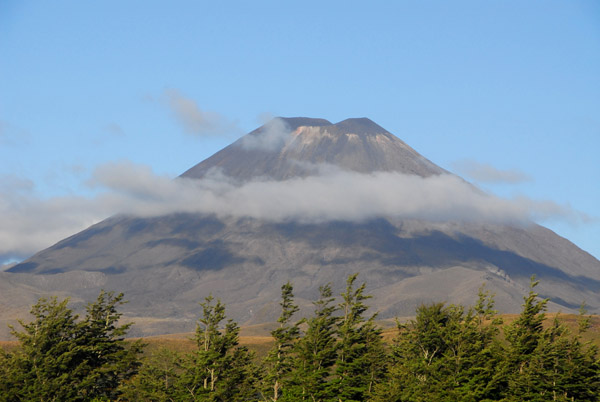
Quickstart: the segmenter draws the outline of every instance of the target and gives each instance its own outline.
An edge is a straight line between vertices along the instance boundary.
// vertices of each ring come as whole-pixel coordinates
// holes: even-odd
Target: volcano
[[[550,230],[532,222],[516,224],[510,221],[463,219],[430,220],[425,216],[401,216],[383,213],[370,215],[357,220],[340,218],[330,219],[266,219],[249,214],[193,212],[179,212],[158,216],[114,216],[60,242],[0,274],[2,319],[12,318],[22,304],[26,310],[37,296],[49,294],[68,296],[76,303],[93,300],[101,289],[124,292],[129,302],[125,307],[125,315],[136,322],[132,335],[146,335],[193,330],[198,314],[198,302],[210,294],[226,303],[228,316],[243,324],[265,323],[277,319],[281,285],[289,280],[293,283],[297,301],[304,312],[309,311],[321,285],[331,282],[335,290],[340,290],[349,274],[357,272],[372,296],[371,306],[383,318],[412,315],[419,304],[442,301],[450,303],[472,304],[482,283],[496,295],[497,308],[502,312],[518,312],[532,275],[541,280],[537,292],[550,299],[549,310],[574,311],[584,301],[591,312],[600,312],[600,261]],[[237,186],[258,182],[273,185],[306,180],[332,169],[369,176],[387,172],[422,179],[441,177],[461,179],[431,162],[388,131],[366,118],[349,119],[335,124],[323,119],[301,118],[277,118],[250,133],[183,173],[179,179],[188,181],[225,178]],[[316,193],[313,202],[320,203]]]

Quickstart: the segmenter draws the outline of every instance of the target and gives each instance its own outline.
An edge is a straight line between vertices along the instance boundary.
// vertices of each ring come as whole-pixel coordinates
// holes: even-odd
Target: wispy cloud
[[[284,120],[277,118],[273,118],[267,122],[261,127],[259,132],[244,136],[236,143],[246,149],[254,149],[272,151],[282,147],[289,138],[290,136],[291,130]]]
[[[118,124],[114,122],[111,122],[106,125],[103,128],[104,131],[114,136],[120,137],[124,137],[125,133],[122,127]]]
[[[34,183],[29,180],[13,176],[2,176],[0,180],[0,243],[0,262],[13,259],[20,259],[48,246],[61,239],[73,234],[106,217],[114,212],[109,209],[105,209],[98,200],[69,196],[45,199],[36,194]]]
[[[177,89],[166,89],[163,93],[163,98],[174,119],[178,122],[185,132],[192,135],[201,136],[215,136],[233,133],[237,133],[239,130],[234,122],[230,121],[222,115],[218,113],[210,111],[202,110],[194,100],[184,95]]]
[[[462,160],[454,163],[453,168],[459,173],[479,183],[502,184],[516,184],[533,180],[524,172],[515,169],[501,170],[489,164],[479,162],[472,160]]]
[[[244,216],[279,222],[293,220],[308,223],[336,220],[362,221],[381,216],[436,221],[474,221],[516,224],[554,219],[576,223],[585,221],[589,218],[572,208],[549,201],[538,201],[523,197],[508,200],[484,194],[452,174],[424,178],[396,173],[379,172],[369,175],[329,168],[323,169],[319,175],[282,181],[251,181],[241,185],[216,171],[201,180],[171,178],[154,174],[151,168],[126,162],[103,165],[97,169],[89,183],[99,189],[99,195],[90,198],[78,197],[57,197],[45,200],[38,198],[26,180],[10,183],[8,178],[3,179],[5,185],[0,185],[0,257],[24,257],[114,214],[121,213],[143,216],[156,216],[175,212],[208,213],[220,216]]]
[[[30,135],[27,131],[15,126],[9,122],[4,120],[0,120],[0,145],[4,145],[13,146],[27,143]]]

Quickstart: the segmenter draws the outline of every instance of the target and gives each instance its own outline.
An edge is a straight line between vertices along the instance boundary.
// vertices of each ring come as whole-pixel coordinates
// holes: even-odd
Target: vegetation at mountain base
[[[0,401],[321,401],[325,402],[356,401],[503,401],[600,401],[600,364],[598,347],[589,340],[590,318],[582,307],[576,326],[568,325],[557,315],[548,320],[546,310],[547,300],[539,298],[534,289],[538,283],[533,277],[519,315],[505,321],[494,309],[493,296],[482,287],[476,305],[469,307],[439,303],[419,306],[413,320],[397,324],[393,340],[388,341],[375,322],[377,314],[368,314],[366,284],[356,285],[357,274],[347,277],[346,288],[338,298],[333,295],[331,284],[322,285],[311,316],[300,320],[293,319],[299,308],[295,303],[292,284],[288,282],[281,287],[281,312],[271,339],[262,346],[270,348],[259,356],[240,342],[240,327],[227,317],[225,306],[210,295],[200,304],[201,312],[191,350],[177,350],[165,346],[148,348],[140,340],[127,342],[124,338],[131,324],[120,325],[118,307],[124,303],[122,294],[101,292],[96,301],[89,304],[84,317],[80,318],[68,307],[68,300],[41,299],[31,308],[32,320],[13,330],[19,345],[0,350]]]
[[[118,306],[124,303],[122,294],[101,292],[96,301],[87,305],[85,317],[81,320],[67,307],[68,299],[59,302],[56,298],[39,300],[31,309],[32,321],[28,323],[20,322],[22,331],[12,328],[12,332],[19,341],[20,346],[16,351],[9,353],[3,352],[0,356],[0,400],[13,401],[70,401],[115,400],[121,393],[120,386],[135,374],[141,364],[139,357],[143,346],[141,342],[126,343],[123,338],[131,324],[119,325],[118,321],[122,314],[117,311]]]

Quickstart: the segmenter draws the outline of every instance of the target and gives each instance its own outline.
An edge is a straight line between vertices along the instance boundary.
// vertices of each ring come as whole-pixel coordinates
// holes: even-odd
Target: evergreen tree
[[[0,346],[0,402],[13,401],[19,401],[20,386],[19,381],[22,377],[20,372],[17,367],[15,367],[16,360],[14,354],[8,353]]]
[[[247,349],[237,347],[239,339],[239,326],[233,320],[228,320],[223,331],[220,327],[222,321],[226,318],[224,305],[219,301],[213,304],[213,297],[209,295],[202,304],[202,316],[198,321],[195,339],[199,349],[191,360],[192,366],[185,370],[182,379],[182,384],[193,400],[230,401],[246,400],[257,395],[257,381],[235,383],[234,380],[252,379],[257,375],[252,356]]]
[[[457,398],[464,401],[494,400],[498,398],[500,385],[496,376],[497,368],[501,363],[503,357],[501,345],[498,340],[502,319],[498,317],[497,312],[494,308],[494,297],[482,286],[479,290],[478,299],[474,307],[467,312],[462,321],[461,332],[458,337],[458,341],[453,348],[454,385]]]
[[[112,292],[101,291],[95,303],[89,303],[86,309],[86,315],[80,326],[82,330],[80,342],[84,353],[85,361],[84,365],[88,372],[80,386],[80,392],[86,399],[101,398],[115,399],[120,393],[119,386],[126,380],[132,377],[137,371],[140,365],[138,357],[144,346],[141,341],[125,343],[125,336],[132,324],[117,325],[122,315],[116,308],[125,303],[122,293],[116,295]]]
[[[137,375],[128,383],[124,386],[122,399],[126,401],[137,401],[160,402],[193,400],[181,380],[185,359],[183,355],[165,348],[161,348],[144,359]],[[186,367],[192,367],[191,364]]]
[[[260,384],[263,373],[254,361],[256,357],[254,353],[249,351],[246,347],[238,347],[234,349],[230,363],[223,377],[222,384],[217,388],[212,400],[226,402],[249,401],[258,401],[260,393]]]
[[[381,330],[376,327],[374,323],[376,313],[366,321],[363,315],[369,307],[363,303],[371,297],[364,294],[366,283],[354,289],[354,284],[357,278],[358,274],[348,276],[346,290],[342,295],[342,302],[338,307],[342,314],[340,318],[337,330],[338,344],[338,356],[336,362],[336,377],[332,384],[334,391],[338,398],[344,401],[362,401],[372,389],[374,384],[379,381],[383,373],[383,365],[385,353],[381,339]]]
[[[15,369],[12,376],[14,391],[17,400],[73,400],[77,399],[78,383],[84,375],[79,371],[82,363],[78,341],[80,330],[76,322],[77,316],[67,307],[68,299],[59,303],[55,297],[49,300],[41,298],[31,309],[34,320],[28,324],[18,321],[25,331],[19,332],[11,327],[12,333],[20,342],[21,350],[13,356]]]
[[[338,318],[333,315],[338,308],[331,303],[335,300],[332,296],[331,285],[320,286],[320,298],[314,303],[315,307],[314,316],[307,320],[308,327],[305,334],[296,344],[296,356],[292,383],[284,392],[284,399],[291,401],[309,400],[314,402],[330,400],[334,396],[334,392],[328,385],[337,356],[337,343],[335,335]]]
[[[549,327],[540,330],[536,347],[529,356],[527,363],[520,365],[518,375],[514,372],[508,372],[508,384],[505,400],[510,401],[522,400],[527,401],[587,401],[591,402],[600,400],[600,375],[597,352],[597,346],[590,344],[584,344],[581,339],[581,332],[575,336],[559,319],[558,313]],[[511,344],[508,350],[509,356],[516,351]],[[513,377],[521,377],[520,381],[515,381]]]
[[[272,395],[271,400],[276,401],[280,398],[288,376],[292,368],[292,353],[294,345],[299,337],[299,329],[298,324],[291,324],[291,317],[298,311],[298,307],[293,303],[293,286],[288,282],[281,287],[281,294],[282,300],[280,304],[282,309],[280,317],[278,319],[279,327],[272,331],[271,334],[274,339],[274,344],[265,361],[267,368],[267,375],[265,379],[269,389],[268,394]]]
[[[67,307],[68,299],[58,303],[57,298],[41,299],[32,308],[33,321],[27,324],[20,322],[24,332],[18,332],[13,327],[12,332],[20,342],[20,350],[10,358],[10,400],[53,400],[70,401],[100,399],[114,399],[120,394],[119,386],[134,374],[139,364],[137,357],[141,350],[142,345],[138,342],[127,348],[122,337],[130,325],[118,326],[116,324],[121,315],[115,308],[122,303],[122,295],[115,296],[111,293],[102,292],[96,302],[88,305],[86,317],[83,321],[77,321],[77,316]]]
[[[538,294],[533,291],[539,282],[532,276],[528,295],[524,299],[523,308],[518,318],[509,326],[505,328],[505,337],[508,344],[504,364],[500,373],[506,383],[504,391],[505,401],[532,401],[543,400],[542,396],[545,392],[544,387],[544,356],[540,355],[540,343],[543,338],[543,322],[545,318],[545,312],[548,299],[538,300]]]
[[[575,400],[600,401],[600,368],[599,351],[598,346],[590,341],[584,342],[581,336],[591,328],[591,321],[589,316],[586,316],[585,306],[582,303],[578,323],[578,331],[577,335],[572,337],[569,350],[568,365],[564,370],[569,376],[565,381],[565,394]]]
[[[415,319],[406,324],[398,324],[399,332],[392,350],[392,362],[385,382],[376,387],[372,401],[479,401],[493,399],[498,391],[494,380],[495,366],[501,359],[499,347],[495,339],[499,323],[495,318],[493,307],[493,298],[480,290],[480,299],[474,308],[465,313],[462,306],[445,306],[441,303],[419,307]]]

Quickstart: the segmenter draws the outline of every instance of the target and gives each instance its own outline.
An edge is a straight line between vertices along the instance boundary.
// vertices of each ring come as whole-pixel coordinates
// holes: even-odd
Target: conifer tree
[[[524,392],[522,388],[516,388],[523,383],[509,382],[506,400],[516,400],[526,398],[530,400],[577,401],[587,401],[591,402],[600,400],[600,375],[598,363],[597,346],[590,344],[584,344],[581,339],[581,333],[574,335],[559,318],[558,313],[552,321],[551,325],[543,329],[536,348],[531,355],[528,363],[519,374],[526,380],[525,384],[529,386]]]
[[[565,369],[569,376],[565,381],[565,394],[575,400],[600,401],[600,368],[599,351],[598,346],[591,341],[584,342],[582,337],[591,327],[591,322],[590,317],[586,315],[585,305],[582,304],[579,312],[578,327],[577,335],[572,336],[569,350],[568,365]]]
[[[383,372],[384,351],[381,339],[381,330],[376,327],[374,323],[376,313],[367,320],[362,316],[369,308],[364,302],[372,297],[364,294],[366,283],[354,289],[354,284],[359,274],[353,274],[348,277],[345,292],[341,294],[342,300],[338,307],[342,314],[339,321],[337,331],[338,345],[338,356],[336,362],[336,377],[332,384],[333,389],[340,400],[347,401],[362,401],[380,378]]]
[[[500,359],[500,349],[495,339],[499,323],[495,318],[493,307],[493,298],[480,290],[480,298],[475,307],[465,312],[462,306],[445,306],[441,303],[418,307],[416,318],[406,324],[398,324],[399,333],[393,345],[391,364],[385,382],[376,387],[372,401],[472,401],[493,400],[497,392],[494,380],[495,366]]]
[[[545,318],[545,312],[548,300],[538,300],[538,294],[534,292],[534,288],[539,284],[532,276],[528,295],[524,299],[521,312],[518,318],[505,329],[505,337],[508,344],[505,358],[501,373],[502,377],[506,382],[504,394],[507,401],[528,400],[534,401],[539,400],[544,393],[543,379],[544,373],[544,359],[538,348],[543,337],[543,322]]]
[[[255,372],[251,355],[246,348],[238,348],[239,334],[239,326],[233,320],[228,320],[223,330],[220,326],[222,321],[226,320],[225,307],[219,300],[213,305],[213,297],[209,295],[202,304],[202,315],[198,322],[195,338],[198,346],[198,351],[192,360],[193,366],[189,368],[182,377],[183,385],[194,400],[227,401],[245,400],[243,395],[256,394],[256,382],[240,384],[231,383],[232,379],[254,378]]]
[[[86,315],[80,326],[82,330],[81,341],[85,359],[84,367],[89,370],[81,384],[81,392],[86,399],[101,398],[115,399],[120,393],[119,386],[136,373],[140,365],[138,357],[144,346],[140,340],[125,345],[125,336],[133,323],[119,325],[119,321],[122,315],[116,308],[125,303],[123,293],[116,295],[112,292],[101,291],[95,302],[89,303],[86,309]]]
[[[14,385],[21,384],[15,391],[18,400],[74,400],[77,396],[78,380],[82,377],[81,373],[76,372],[82,362],[79,355],[80,349],[77,340],[80,331],[76,322],[77,316],[67,307],[68,299],[59,302],[55,297],[49,300],[42,298],[32,307],[31,312],[34,318],[30,323],[19,322],[23,328],[23,332],[19,332],[11,327],[12,333],[20,342],[21,349],[20,353],[14,355],[15,369],[13,376]]]
[[[77,321],[78,317],[67,307],[68,299],[59,303],[55,297],[49,300],[41,298],[32,308],[31,313],[35,319],[29,323],[20,322],[23,332],[12,329],[12,333],[20,342],[20,350],[11,357],[10,400],[53,400],[70,401],[100,399],[115,399],[120,393],[119,386],[127,379],[134,375],[139,365],[138,358],[142,345],[137,343],[127,347],[122,339],[130,325],[117,326],[117,322],[121,316],[116,307],[123,303],[121,294],[115,297],[113,293],[101,292],[96,302],[88,304],[86,318],[82,321]]]
[[[233,350],[231,361],[223,377],[222,382],[216,391],[211,400],[224,402],[251,401],[253,402],[259,400],[260,390],[260,383],[263,373],[254,361],[256,357],[254,353],[249,351],[246,347],[237,347]]]
[[[453,352],[454,362],[454,383],[456,387],[456,394],[458,399],[467,401],[494,400],[499,396],[499,388],[498,379],[496,375],[497,369],[502,360],[502,347],[498,340],[502,319],[498,317],[497,312],[494,308],[494,298],[483,286],[479,288],[478,299],[474,307],[468,310],[462,321],[461,330]]]
[[[123,400],[128,401],[139,401],[158,402],[191,400],[191,397],[181,380],[185,364],[184,363],[185,359],[183,355],[165,348],[160,348],[145,358],[142,365],[139,370],[138,374],[130,382],[126,384],[123,390]],[[186,368],[193,366],[187,365]]]
[[[274,344],[265,361],[267,368],[267,373],[265,381],[268,385],[268,394],[272,395],[270,399],[273,401],[279,400],[287,379],[292,368],[292,352],[295,344],[299,337],[299,329],[298,324],[291,324],[291,317],[298,311],[298,307],[294,304],[293,297],[293,288],[289,281],[281,287],[281,314],[278,320],[279,326],[270,333],[274,340]]]
[[[333,315],[338,308],[332,304],[334,300],[330,284],[319,287],[320,297],[314,304],[315,308],[314,315],[307,320],[308,327],[304,335],[296,344],[296,358],[294,364],[294,373],[291,386],[284,390],[285,400],[294,401],[308,400],[316,402],[332,399],[334,393],[329,384],[330,377],[337,357],[337,343],[335,335],[338,318]]]
[[[15,401],[19,401],[20,387],[20,382],[22,378],[21,372],[15,367],[16,359],[14,354],[6,352],[1,346],[0,349],[0,402]]]

